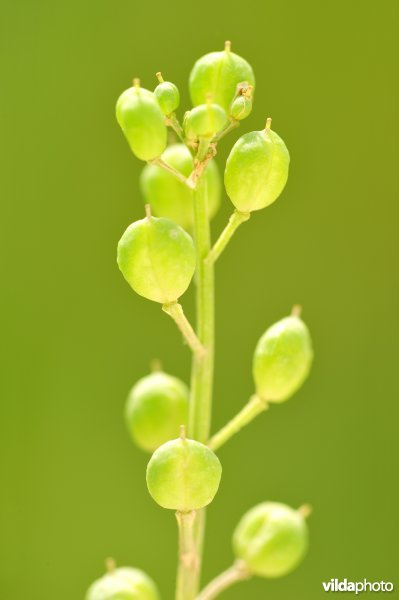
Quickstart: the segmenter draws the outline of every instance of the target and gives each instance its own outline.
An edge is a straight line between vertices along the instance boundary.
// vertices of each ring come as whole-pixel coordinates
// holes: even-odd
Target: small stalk
[[[196,518],[196,511],[185,513],[178,511],[176,515],[178,525],[179,537],[179,564],[177,576],[176,593],[176,600],[185,600],[195,597],[196,591],[194,586],[198,576],[199,562],[196,551],[196,547],[194,539],[194,529]]]
[[[249,220],[250,216],[250,213],[246,213],[235,210],[231,216],[227,225],[221,234],[208,255],[207,262],[211,263],[215,263],[228,244],[235,232],[241,224]]]
[[[185,143],[184,134],[183,129],[178,119],[177,118],[175,113],[172,113],[166,117],[166,124],[172,128],[181,141],[181,142]]]
[[[297,304],[292,307],[291,314],[293,316],[300,317],[302,313],[302,306],[298,304]]]
[[[241,121],[231,118],[230,122],[219,132],[216,134],[212,140],[213,143],[217,143],[223,138],[230,133],[230,132],[239,127]]]
[[[313,511],[312,507],[308,504],[304,504],[298,508],[297,512],[305,519],[309,518]]]
[[[175,322],[183,335],[184,338],[188,345],[196,356],[199,361],[202,361],[205,354],[205,348],[201,343],[194,330],[184,313],[182,306],[177,301],[162,305],[162,310],[172,318]]]
[[[203,163],[207,157],[208,152],[211,141],[211,139],[206,137],[200,137],[199,140],[199,144],[197,154],[197,159],[198,163]]]
[[[111,574],[115,571],[116,567],[116,563],[114,559],[115,558],[109,557],[105,560],[106,573]]]
[[[155,358],[150,361],[150,371],[153,373],[162,372],[163,368],[162,367],[162,363],[160,359],[156,358]]]
[[[251,574],[248,570],[245,564],[241,561],[237,561],[228,569],[222,573],[206,586],[202,592],[198,595],[196,600],[212,600],[221,594],[222,592],[236,583],[250,578]]]
[[[214,452],[228,441],[232,437],[240,431],[244,427],[260,414],[265,411],[268,407],[267,403],[257,395],[253,395],[249,401],[239,413],[220,430],[211,438],[208,445]]]
[[[191,180],[187,178],[183,175],[176,169],[168,164],[160,157],[148,162],[151,164],[158,166],[164,170],[171,174],[182,183],[191,189],[194,189],[195,185]]]

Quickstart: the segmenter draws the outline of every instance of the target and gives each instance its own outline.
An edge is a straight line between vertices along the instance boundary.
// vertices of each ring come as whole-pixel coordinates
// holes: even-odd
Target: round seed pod
[[[147,469],[147,484],[149,492],[155,501],[164,508],[187,512],[200,509],[208,505],[213,499],[217,492],[221,478],[222,468],[219,460],[212,450],[197,441],[183,438],[179,438],[168,442],[158,448],[150,459]]]
[[[227,113],[236,93],[237,87],[240,83],[246,82],[250,85],[255,86],[255,79],[253,71],[248,62],[236,54],[232,52],[230,42],[226,42],[224,51],[218,52],[213,52],[205,55],[196,62],[191,72],[189,80],[189,86],[192,103],[195,106],[205,103],[209,94],[211,94],[213,101],[223,107]]]
[[[244,95],[240,95],[232,102],[230,113],[233,118],[237,120],[242,120],[249,116],[252,110],[252,102],[251,98]]]
[[[125,408],[125,416],[128,429],[133,441],[143,450],[151,452],[169,440],[174,439],[179,432],[181,425],[187,423],[189,391],[186,385],[179,379],[160,371],[151,374],[139,380],[130,391]]]
[[[313,358],[313,352],[310,334],[306,325],[298,316],[292,315],[277,322],[268,329],[260,339],[256,347],[253,360],[253,375],[256,387],[256,394],[268,402],[283,402],[293,395],[301,386],[309,374]]]
[[[264,131],[256,131],[248,133],[239,138],[233,147],[227,160],[224,178],[225,185],[227,193],[235,207],[242,212],[250,212],[264,208],[274,202],[284,189],[288,176],[290,157],[287,149],[282,139],[267,126]]]
[[[187,289],[194,273],[196,259],[194,245],[191,237],[178,225],[167,219],[148,216],[143,219],[133,223],[127,228],[118,244],[117,259],[118,265],[123,275],[132,288],[140,295],[150,300],[164,304],[175,302]]]
[[[304,517],[300,511],[295,510],[284,504],[268,502],[256,506],[247,512],[240,521],[233,535],[233,545],[236,557],[244,561],[251,574],[268,578],[274,578],[282,576],[292,571],[298,565],[305,555],[308,545],[308,528]]]
[[[114,569],[114,570],[106,574],[91,585],[86,595],[86,600],[159,600],[160,597],[156,586],[152,579],[142,571],[138,569],[127,567]]]
[[[117,102],[116,109],[116,114],[117,120],[128,142],[133,153],[140,159],[146,161],[152,160],[160,156],[166,147],[167,143],[167,129],[162,111],[153,93],[145,89],[140,87],[139,82],[135,79],[135,85],[122,93]]]
[[[179,107],[180,101],[180,96],[179,91],[176,85],[170,82],[164,81],[161,73],[157,73],[158,80],[160,82],[153,92],[164,115],[168,116],[172,114]]]
[[[217,104],[208,101],[206,104],[202,104],[192,109],[187,115],[185,121],[186,133],[188,138],[196,137],[211,138],[225,126],[228,120],[225,110]]]
[[[146,202],[150,204],[155,215],[169,218],[186,229],[190,229],[194,221],[194,194],[185,184],[179,181],[171,174],[156,165],[149,164],[144,167],[140,179],[140,187]],[[221,179],[216,162],[211,159],[205,170],[203,176],[207,183],[208,197],[208,218],[213,218],[219,208],[221,200]],[[188,177],[192,171],[194,166],[193,158],[188,148],[183,144],[173,144],[166,149],[162,156],[163,161],[180,172],[184,176]]]

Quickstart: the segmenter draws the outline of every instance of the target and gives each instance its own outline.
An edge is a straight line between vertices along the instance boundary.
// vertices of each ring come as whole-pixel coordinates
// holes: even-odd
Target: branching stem
[[[235,210],[231,216],[228,223],[211,250],[206,260],[207,262],[211,263],[215,263],[231,239],[235,232],[241,224],[247,221],[250,217],[250,213],[242,212]]]
[[[209,446],[214,452],[228,441],[232,437],[253,420],[257,416],[268,408],[267,403],[257,395],[253,395],[241,411],[219,431],[213,436],[209,442]]]
[[[228,569],[222,573],[206,586],[202,592],[198,596],[196,600],[212,600],[218,596],[222,592],[236,583],[250,578],[251,574],[243,562],[238,561]]]
[[[175,322],[183,335],[184,338],[188,345],[196,356],[198,361],[202,362],[206,352],[204,347],[201,343],[194,330],[184,313],[182,306],[177,302],[173,302],[162,306],[162,310],[170,316]]]

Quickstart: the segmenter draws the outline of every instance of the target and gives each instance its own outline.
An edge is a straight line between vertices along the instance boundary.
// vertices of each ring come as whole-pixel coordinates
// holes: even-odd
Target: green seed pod
[[[264,208],[276,200],[284,188],[288,177],[289,163],[290,159],[288,151],[282,139],[270,129],[270,120],[268,120],[265,130],[251,132],[240,137],[233,147],[227,160],[224,178],[227,193],[235,207],[241,212],[250,212]]]
[[[194,193],[188,187],[162,168],[152,164],[144,166],[140,180],[141,190],[146,202],[150,204],[155,215],[169,218],[183,227],[187,229],[192,227],[194,219]],[[180,172],[184,176],[188,177],[194,168],[193,156],[184,144],[173,144],[166,149],[162,156],[163,161]],[[218,167],[214,160],[210,160],[205,170],[203,176],[207,183],[208,197],[208,216],[210,220],[216,213],[221,203],[221,182]]]
[[[236,93],[237,87],[240,83],[246,82],[255,87],[255,78],[251,67],[246,60],[231,52],[231,46],[230,42],[226,42],[224,51],[218,52],[213,52],[205,55],[196,62],[191,72],[189,80],[189,84],[191,99],[194,106],[205,103],[209,94],[211,94],[214,102],[224,108],[226,112],[229,111],[230,106]]]
[[[247,512],[240,521],[233,535],[233,546],[237,558],[243,560],[251,573],[258,576],[270,578],[280,577],[292,571],[298,565],[305,555],[308,544],[308,528],[304,517],[300,510],[295,510],[283,504],[267,502],[256,506]]]
[[[151,452],[166,442],[176,437],[179,432],[180,426],[187,423],[189,392],[188,388],[182,381],[163,372],[157,371],[139,380],[131,390],[127,400],[125,412],[126,421],[130,435],[134,441],[141,449]]]
[[[197,138],[201,137],[210,139],[226,125],[228,121],[227,115],[224,109],[220,106],[211,102],[207,102],[206,104],[202,104],[192,109],[187,115],[185,121],[186,133],[187,137],[191,139],[193,135]]]
[[[180,226],[165,218],[156,218],[149,215],[145,218],[133,223],[127,228],[118,244],[117,259],[118,265],[124,277],[135,291],[140,295],[148,299],[164,304],[175,302],[187,289],[194,273],[196,260],[194,245],[191,237]]]
[[[244,95],[240,95],[233,101],[230,112],[231,116],[236,120],[242,120],[249,116],[252,110],[252,102],[251,98]]]
[[[293,395],[301,386],[309,374],[313,358],[313,350],[310,336],[307,326],[298,316],[292,315],[277,322],[268,329],[260,339],[256,347],[253,360],[253,374],[255,382],[257,395],[269,402],[283,402]]]
[[[134,86],[122,93],[117,102],[116,109],[116,114],[117,120],[128,142],[133,153],[140,159],[146,161],[152,160],[160,156],[166,147],[167,143],[167,129],[164,116],[154,94],[146,89],[141,88],[138,80],[135,80]]]
[[[158,85],[154,90],[154,94],[164,115],[168,116],[175,112],[179,105],[180,101],[180,96],[179,91],[175,84],[169,82],[165,82],[160,71],[156,74],[160,83]]]
[[[149,492],[155,501],[164,508],[187,512],[200,509],[208,505],[213,499],[217,492],[221,477],[222,469],[219,459],[208,447],[196,441],[182,437],[166,443],[157,449],[150,460],[147,469],[147,484]]]
[[[142,571],[138,569],[127,567],[114,569],[93,583],[89,589],[86,596],[86,600],[159,600],[159,594],[155,583]]]

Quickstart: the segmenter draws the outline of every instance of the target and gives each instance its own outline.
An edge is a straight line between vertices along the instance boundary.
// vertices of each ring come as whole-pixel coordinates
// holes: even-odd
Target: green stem
[[[238,561],[228,569],[222,573],[206,586],[202,592],[199,595],[196,600],[212,600],[218,596],[222,592],[236,583],[250,578],[251,575],[244,563]]]
[[[199,137],[199,144],[197,154],[197,159],[199,163],[205,161],[209,148],[211,140],[210,138],[203,137]]]
[[[148,162],[161,168],[169,173],[182,183],[191,189],[194,189],[194,184],[177,170],[169,165],[159,157],[151,161]]]
[[[257,395],[254,395],[239,413],[210,439],[209,446],[214,452],[218,449],[245,426],[250,423],[253,419],[268,408],[267,403]]]
[[[237,119],[232,119],[225,128],[220,131],[212,140],[213,144],[218,142],[229,133],[240,125],[240,121],[236,120]]]
[[[206,352],[204,347],[201,343],[190,323],[184,313],[182,306],[176,302],[175,302],[162,305],[162,310],[166,313],[173,319],[180,330],[184,338],[188,345],[198,358],[198,361],[201,362]]]
[[[197,287],[196,294],[197,316],[197,334],[205,350],[205,354],[200,360],[197,355],[193,355],[191,382],[191,395],[189,412],[188,437],[206,444],[209,438],[211,418],[214,358],[214,269],[212,264],[206,263],[205,259],[209,252],[211,244],[209,220],[207,214],[207,197],[206,180],[200,178],[197,183],[196,189],[194,193],[194,233],[197,255]],[[205,528],[205,513],[204,509],[198,512],[194,533],[195,552],[198,560],[198,570],[193,578],[191,591],[183,600],[194,600],[199,588],[203,544]]]
[[[176,515],[179,533],[179,568],[177,577],[176,594],[176,600],[187,600],[187,598],[194,598],[196,593],[195,584],[199,567],[198,557],[196,552],[196,548],[194,540],[196,516],[196,512],[183,513],[178,511]]]
[[[166,121],[168,126],[170,126],[175,132],[179,138],[183,143],[185,143],[183,130],[178,119],[177,118],[175,113],[171,113],[167,118]]]
[[[241,224],[247,221],[250,217],[250,213],[242,212],[235,210],[231,216],[227,225],[221,234],[211,250],[207,258],[207,262],[215,263],[231,239],[235,232]]]
[[[188,436],[203,443],[207,443],[210,430],[212,398],[214,351],[214,270],[213,265],[205,261],[210,249],[210,230],[207,212],[207,198],[206,181],[201,177],[194,193],[194,211],[195,215],[194,234],[197,253],[197,289],[196,293],[197,313],[197,335],[205,349],[206,354],[201,361],[195,355],[193,359],[191,385],[191,396],[189,419]]]

